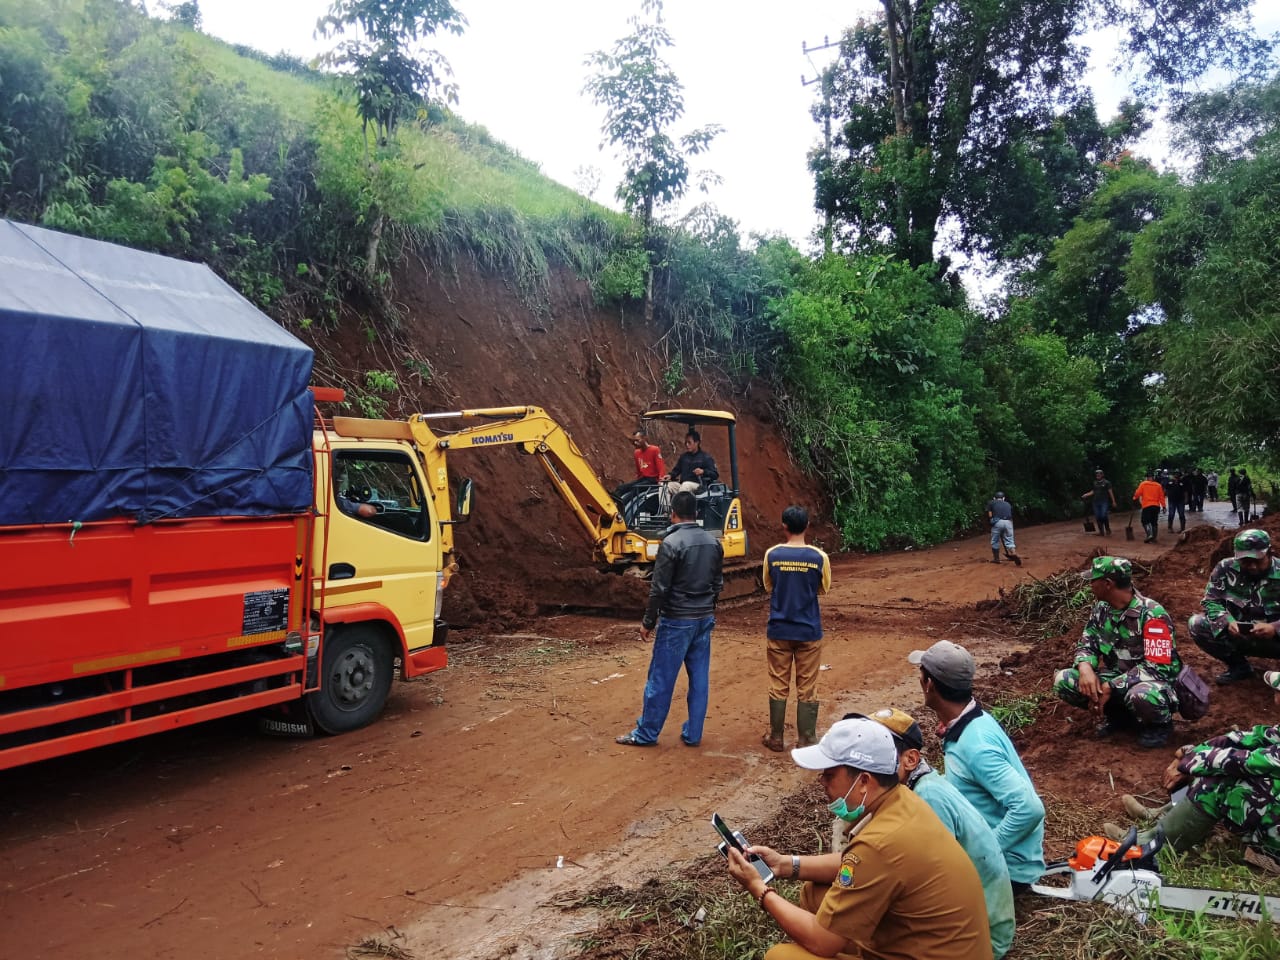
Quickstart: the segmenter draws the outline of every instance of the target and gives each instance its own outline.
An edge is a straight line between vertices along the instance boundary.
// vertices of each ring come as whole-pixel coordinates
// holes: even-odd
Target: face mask
[[[846,798],[856,785],[856,779],[845,795],[829,804],[828,809],[839,819],[848,823],[856,822],[864,813],[866,796],[868,791],[864,790],[862,801],[852,811],[847,808]]]

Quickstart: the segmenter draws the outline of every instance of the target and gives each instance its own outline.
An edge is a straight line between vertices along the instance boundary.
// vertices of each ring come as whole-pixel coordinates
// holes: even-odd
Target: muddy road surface
[[[808,775],[759,745],[767,722],[763,649],[764,599],[723,609],[714,637],[710,710],[701,747],[682,746],[683,682],[658,747],[618,747],[612,738],[630,729],[638,712],[649,652],[633,622],[574,616],[544,617],[502,634],[456,633],[449,670],[394,687],[384,719],[352,735],[311,740],[265,739],[245,720],[219,723],[0,773],[0,953],[7,957],[181,958],[342,957],[367,937],[394,944],[420,957],[551,957],[591,917],[585,911],[561,912],[555,903],[606,880],[633,881],[664,865],[711,852],[710,813],[747,825]],[[1086,535],[1078,521],[1019,530],[1024,566],[991,563],[985,536],[923,550],[835,559],[833,590],[826,600],[820,730],[848,710],[919,706],[919,690],[905,654],[944,637],[966,644],[988,665],[1013,652],[978,605],[1021,579],[1079,567],[1098,546],[1141,560],[1153,561],[1176,542],[1126,543],[1120,524],[1112,540]],[[1190,526],[1226,519],[1220,503]]]

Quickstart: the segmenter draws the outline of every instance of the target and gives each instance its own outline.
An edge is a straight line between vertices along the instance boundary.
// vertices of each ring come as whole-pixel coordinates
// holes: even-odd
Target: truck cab
[[[316,494],[317,513],[311,566],[316,618],[324,626],[325,652],[317,692],[308,699],[311,716],[321,728],[335,732],[367,722],[363,714],[381,709],[395,660],[400,660],[400,677],[407,679],[446,666],[447,625],[441,618],[442,592],[448,576],[444,529],[425,477],[422,460],[402,422],[370,421],[339,417],[315,430]],[[455,512],[464,516],[469,507],[469,495]]]

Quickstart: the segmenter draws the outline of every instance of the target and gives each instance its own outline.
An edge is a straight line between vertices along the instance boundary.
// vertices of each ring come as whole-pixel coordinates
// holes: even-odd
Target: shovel
[[[1136,538],[1133,529],[1133,513],[1131,512],[1125,531],[1126,541],[1132,541]]]

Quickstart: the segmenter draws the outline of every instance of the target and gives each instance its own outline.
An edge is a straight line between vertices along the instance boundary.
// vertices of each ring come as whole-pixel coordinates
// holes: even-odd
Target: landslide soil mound
[[[509,282],[486,276],[463,262],[455,274],[406,268],[395,278],[404,318],[398,329],[375,334],[360,318],[351,315],[333,336],[311,338],[317,352],[317,376],[359,386],[368,370],[393,371],[402,389],[386,415],[506,405],[539,405],[567,429],[608,490],[634,476],[630,437],[642,411],[661,406],[727,410],[736,414],[741,490],[751,557],[757,559],[776,538],[782,511],[790,502],[808,505],[813,519],[811,540],[832,552],[839,546],[829,506],[818,482],[797,469],[773,412],[771,390],[761,379],[733,382],[713,371],[690,371],[674,397],[663,386],[662,331],[616,309],[598,307],[587,284],[562,270],[554,274],[541,307],[531,308]],[[591,563],[590,544],[534,459],[504,447],[461,452],[449,463],[453,476],[471,476],[476,483],[476,506],[469,523],[457,529],[455,540],[462,571],[446,593],[446,617],[456,626],[490,630],[508,628],[555,606],[615,608],[624,613],[641,608],[648,589],[636,579],[600,574]],[[658,424],[651,434],[670,464],[683,449],[683,427]],[[723,431],[707,429],[703,444],[727,476],[730,461]],[[421,360],[429,364],[430,376],[422,375]]]

